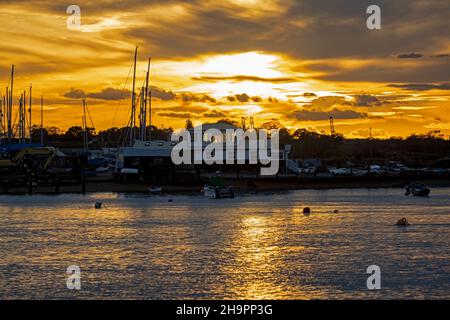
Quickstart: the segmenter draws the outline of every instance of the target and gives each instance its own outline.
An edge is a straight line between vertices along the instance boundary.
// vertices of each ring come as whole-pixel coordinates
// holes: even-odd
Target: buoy
[[[311,213],[311,209],[309,207],[305,207],[303,210],[303,214],[305,215],[309,215]]]
[[[401,218],[403,219],[398,220],[396,224],[398,226],[408,226],[410,225],[407,220],[406,218]]]
[[[96,210],[97,209],[101,209],[102,207],[102,203],[100,202],[96,202],[95,205]]]

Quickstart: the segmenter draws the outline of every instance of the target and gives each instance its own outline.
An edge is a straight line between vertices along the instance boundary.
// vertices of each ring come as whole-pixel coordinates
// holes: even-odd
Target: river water
[[[369,189],[307,190],[274,193],[238,194],[235,199],[213,200],[191,195],[150,195],[101,193],[85,195],[69,194],[62,195],[0,196],[0,298],[65,299],[277,299],[433,299],[450,298],[450,188],[434,188],[429,198],[406,198],[401,189]],[[66,268],[72,265],[80,266],[81,274],[81,290],[68,290]],[[367,290],[367,268],[375,264],[381,269],[381,290]],[[412,225],[404,229],[393,225],[405,216]],[[103,202],[103,208],[97,211],[93,204],[98,201]],[[309,217],[302,213],[305,206],[312,207]]]

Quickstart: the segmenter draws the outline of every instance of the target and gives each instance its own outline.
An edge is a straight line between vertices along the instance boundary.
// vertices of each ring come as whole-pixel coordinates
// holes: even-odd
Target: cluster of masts
[[[14,80],[15,66],[12,64],[10,79],[5,91],[5,95],[1,95],[0,104],[0,144],[25,143],[32,143],[32,85],[30,84],[29,89],[21,92],[17,107],[14,104]],[[41,137],[41,146],[43,143],[43,96],[41,96],[41,123],[40,127]]]
[[[152,95],[151,94],[151,90],[149,90],[149,78],[150,74],[151,58],[148,59],[148,65],[146,74],[145,83],[142,87],[140,91],[138,98],[136,92],[136,73],[137,57],[138,47],[136,47],[134,54],[133,77],[131,104],[131,114],[129,126],[130,127],[129,142],[130,146],[134,144],[135,140],[139,140],[143,141],[147,140],[151,140],[151,125],[152,121],[151,104]],[[137,104],[139,104],[139,112],[138,116],[139,122],[139,126],[138,137],[135,136],[136,120],[137,108]],[[147,137],[147,118],[149,118],[149,137]]]
[[[14,100],[14,84],[15,66],[12,64],[10,79],[6,88],[5,96],[0,94],[0,144],[27,143],[32,143],[33,132],[32,117],[32,86],[31,83],[27,91],[22,91],[17,106]],[[130,128],[128,137],[130,146],[137,140],[151,140],[151,125],[152,121],[151,106],[152,95],[149,89],[149,82],[151,58],[148,59],[148,64],[145,81],[138,95],[136,93],[136,78],[137,56],[137,46],[134,53],[133,78],[133,84],[131,100],[131,115],[128,126]],[[82,121],[85,133],[84,138],[84,143],[86,150],[88,145],[88,131],[86,111],[87,109],[86,102],[83,98],[83,111],[84,115]],[[43,97],[41,94],[41,107],[40,142],[43,146]],[[147,119],[149,119],[149,133],[147,138]],[[139,124],[136,123],[137,118],[139,119]],[[136,136],[136,128],[139,129]]]

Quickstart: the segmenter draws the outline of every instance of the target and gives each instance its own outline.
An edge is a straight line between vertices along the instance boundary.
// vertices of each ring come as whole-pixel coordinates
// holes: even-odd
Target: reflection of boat
[[[418,196],[424,197],[429,195],[431,190],[430,189],[429,187],[424,184],[420,183],[412,183],[408,185],[407,185],[405,189],[406,190],[405,195],[409,195]]]
[[[149,188],[149,192],[152,193],[161,193],[162,191],[162,187],[153,186]]]

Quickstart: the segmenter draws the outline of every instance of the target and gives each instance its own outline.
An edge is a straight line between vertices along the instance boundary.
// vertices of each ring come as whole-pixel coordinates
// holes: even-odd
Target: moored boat
[[[232,187],[230,186],[226,187],[222,187],[205,185],[203,190],[205,198],[206,197],[212,199],[230,198],[234,198],[234,192]]]
[[[204,186],[203,191],[205,197],[212,199],[230,198],[234,198],[234,191],[232,187],[230,186],[226,186],[224,181],[222,177],[211,177],[209,183]]]
[[[410,195],[415,196],[424,197],[429,196],[430,192],[431,191],[429,187],[422,183],[412,183],[408,185],[407,185],[405,189],[406,190],[405,195],[408,196]]]
[[[161,193],[162,191],[162,187],[158,186],[153,186],[149,188],[149,192],[152,193]]]

